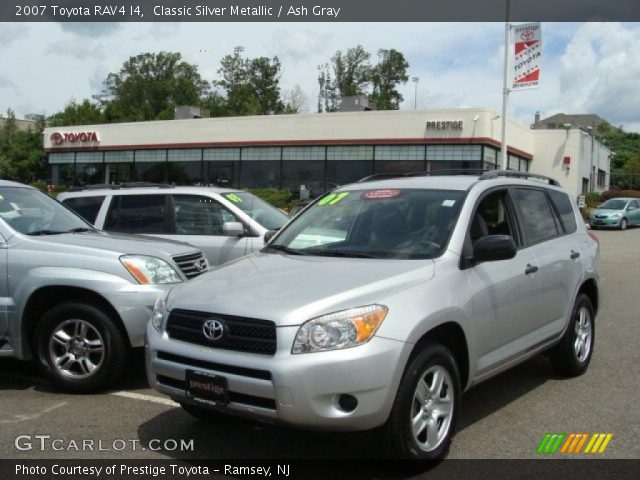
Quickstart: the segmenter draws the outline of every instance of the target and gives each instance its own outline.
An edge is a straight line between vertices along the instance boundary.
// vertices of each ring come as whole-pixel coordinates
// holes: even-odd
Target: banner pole
[[[503,70],[503,96],[501,126],[501,162],[500,169],[507,170],[508,163],[507,140],[507,136],[506,132],[507,128],[507,113],[510,88],[508,88],[509,74],[508,65],[509,67],[510,43],[510,26],[509,22],[510,8],[510,0],[506,0],[505,29],[504,67]]]

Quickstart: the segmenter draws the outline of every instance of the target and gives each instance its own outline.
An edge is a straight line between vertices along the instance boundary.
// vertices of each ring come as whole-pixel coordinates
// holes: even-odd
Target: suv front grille
[[[202,251],[197,253],[172,257],[185,276],[189,279],[193,278],[203,273],[209,269],[208,263]]]
[[[213,348],[249,352],[261,354],[272,355],[276,353],[276,328],[274,322],[256,319],[185,310],[172,310],[169,316],[166,329],[170,338]],[[222,327],[222,335],[217,339],[211,339],[206,337],[203,328],[207,320],[217,321]]]

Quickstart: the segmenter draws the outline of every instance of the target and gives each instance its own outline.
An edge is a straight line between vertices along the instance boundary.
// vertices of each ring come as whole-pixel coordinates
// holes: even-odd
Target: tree
[[[360,44],[353,48],[349,48],[345,53],[338,51],[334,54],[329,63],[319,66],[318,80],[320,88],[318,103],[318,111],[337,111],[341,96],[350,96],[367,94],[371,79],[372,72],[370,62],[371,55]]]
[[[283,100],[285,104],[285,109],[286,113],[307,113],[308,109],[307,107],[308,99],[306,95],[300,86],[301,85],[296,84],[293,89],[287,92],[283,96]]]
[[[44,120],[40,119],[36,122],[35,127],[24,130],[18,128],[13,111],[8,110],[6,118],[4,118],[0,128],[0,178],[25,183],[30,183],[46,177],[46,156],[42,147],[42,134],[44,127]]]
[[[407,69],[409,65],[401,52],[393,49],[380,49],[378,52],[379,61],[371,70],[371,79],[373,87],[371,98],[376,104],[377,110],[397,110],[404,97],[397,91],[397,85],[408,81]]]
[[[106,122],[101,107],[85,98],[80,104],[73,99],[68,102],[63,110],[52,115],[48,120],[49,126],[65,126],[76,125],[99,124]]]
[[[218,72],[221,78],[213,83],[224,91],[228,115],[265,115],[282,113],[286,110],[282,100],[279,85],[282,67],[279,58],[258,57],[252,59],[243,57],[244,47],[236,47],[233,53],[225,56],[221,61],[221,66]]]
[[[196,105],[209,93],[209,84],[201,78],[196,66],[183,61],[180,52],[160,52],[158,53],[145,53],[129,58],[117,73],[110,73],[105,80],[103,93],[97,97],[103,106],[105,118],[108,122],[156,120],[173,118],[175,107],[181,105]]]

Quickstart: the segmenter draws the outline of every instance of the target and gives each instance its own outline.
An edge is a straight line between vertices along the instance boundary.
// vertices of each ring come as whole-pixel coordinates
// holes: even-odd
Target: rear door
[[[575,294],[583,273],[580,245],[574,234],[576,230],[576,218],[569,197],[563,192],[540,187],[515,187],[514,192],[526,240],[534,255],[536,271],[540,284],[540,290],[537,301],[538,322],[535,339],[543,342],[563,330],[573,305]]]

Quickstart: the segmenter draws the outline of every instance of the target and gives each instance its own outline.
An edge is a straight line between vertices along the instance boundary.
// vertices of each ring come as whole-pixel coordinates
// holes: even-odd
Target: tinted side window
[[[572,205],[571,201],[566,193],[554,190],[549,190],[550,197],[555,207],[559,214],[565,229],[566,233],[571,233],[575,232],[577,227],[575,214]]]
[[[235,215],[215,200],[208,197],[192,195],[173,195],[174,202],[176,229],[176,234],[189,235],[223,235],[223,222],[237,222],[239,221]]]
[[[515,188],[515,194],[521,215],[523,225],[530,243],[536,243],[558,236],[558,230],[551,206],[548,201],[544,191],[535,189]]]
[[[114,196],[105,224],[105,230],[130,233],[145,233],[149,234],[158,233],[170,233],[168,212],[166,207],[167,199],[167,195],[127,195],[125,196]]]
[[[90,223],[94,224],[105,197],[103,196],[96,196],[92,197],[85,197],[69,198],[62,201],[63,204],[71,209]]]

